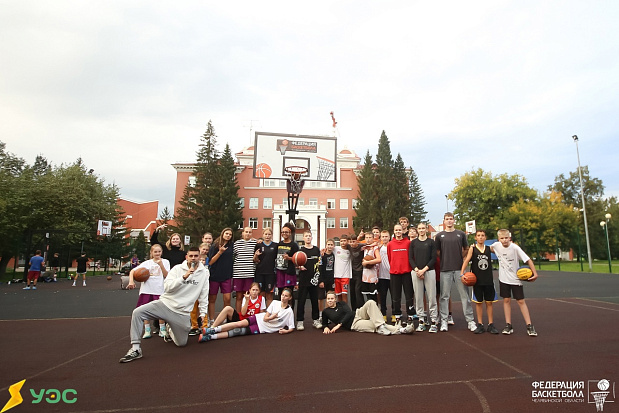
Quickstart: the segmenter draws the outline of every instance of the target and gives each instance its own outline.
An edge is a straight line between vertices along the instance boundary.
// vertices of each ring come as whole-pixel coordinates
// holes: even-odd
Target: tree
[[[357,197],[357,205],[354,207],[356,215],[353,219],[353,226],[355,231],[359,232],[362,228],[366,230],[377,224],[379,206],[377,202],[377,192],[376,177],[372,160],[369,149],[365,155],[363,168],[357,178],[359,190]]]
[[[555,177],[555,184],[547,186],[549,191],[555,191],[561,193],[563,198],[564,203],[573,205],[578,207],[582,207],[581,190],[580,179],[578,171],[569,172],[567,179],[563,173]],[[587,204],[601,198],[604,193],[604,186],[601,179],[591,177],[589,171],[588,166],[582,166],[582,175],[585,201]]]
[[[427,212],[425,208],[426,203],[423,191],[419,183],[418,178],[413,168],[411,166],[410,170],[408,182],[410,205],[410,212],[406,215],[410,216],[411,222],[414,226],[415,225],[426,220]]]
[[[495,227],[494,221],[499,218],[502,212],[510,207],[520,199],[527,201],[534,201],[538,198],[536,191],[529,186],[525,178],[517,174],[512,175],[504,174],[494,176],[489,172],[485,172],[480,168],[466,173],[455,180],[455,187],[449,195],[449,199],[453,200],[455,205],[454,214],[457,221],[461,224],[467,221],[475,220],[477,228],[487,229]]]
[[[188,184],[184,191],[183,197],[179,202],[180,206],[175,217],[180,231],[185,234],[190,235],[192,240],[200,240],[203,233],[208,231],[216,233],[227,227],[235,228],[242,224],[243,220],[238,193],[239,188],[236,178],[236,169],[230,148],[227,144],[221,157],[216,148],[216,138],[215,129],[209,120],[206,132],[202,135],[194,171],[195,185]]]
[[[135,253],[140,261],[143,261],[147,259],[147,253],[146,238],[144,233],[145,232],[141,230],[138,236],[134,242],[133,248]]]

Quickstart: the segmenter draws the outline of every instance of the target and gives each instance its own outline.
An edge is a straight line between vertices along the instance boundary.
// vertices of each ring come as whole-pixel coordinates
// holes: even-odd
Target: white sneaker
[[[449,325],[453,325],[455,324],[453,318],[451,314],[448,315],[447,324]]]
[[[304,326],[303,321],[298,321],[296,326],[296,330],[298,331],[302,331],[304,330]]]
[[[426,330],[425,324],[422,322],[420,322],[416,330],[418,332],[422,332]]]
[[[428,332],[431,333],[437,333],[438,331],[438,326],[435,324],[433,324],[429,327]]]
[[[468,329],[471,331],[475,331],[477,329],[477,325],[475,321],[470,321],[468,324]]]
[[[408,326],[400,328],[399,332],[402,334],[412,334],[414,331],[414,325],[412,322],[409,324],[406,325]],[[424,324],[419,324],[422,325]]]
[[[152,337],[151,330],[149,329],[145,329],[145,331],[142,337],[144,339],[148,339]]]
[[[322,321],[321,323],[318,319],[313,321],[313,327],[317,329],[322,329]]]
[[[75,281],[72,285],[72,287],[75,287],[76,285]]]
[[[83,285],[83,287],[86,287],[86,283],[84,280]]]
[[[378,327],[376,332],[380,335],[384,335],[385,336],[390,335],[392,334],[390,330],[384,325],[386,324],[383,324]]]
[[[441,321],[441,325],[440,330],[442,332],[447,332],[448,330],[448,323],[445,321]]]

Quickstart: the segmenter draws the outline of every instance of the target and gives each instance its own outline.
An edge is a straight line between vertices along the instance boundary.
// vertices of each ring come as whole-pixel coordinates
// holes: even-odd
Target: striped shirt
[[[253,260],[256,244],[256,240],[251,240],[247,241],[240,239],[235,242],[233,248],[234,259],[233,270],[233,278],[253,278],[255,274],[255,267],[256,265]]]

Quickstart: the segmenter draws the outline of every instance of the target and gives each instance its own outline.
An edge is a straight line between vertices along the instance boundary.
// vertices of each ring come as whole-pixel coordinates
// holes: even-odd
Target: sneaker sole
[[[126,363],[142,358],[142,355],[139,355],[139,356],[129,359],[124,359],[124,358],[120,360],[120,363]]]
[[[511,335],[513,332],[513,328],[512,330],[506,331],[502,331],[502,334],[507,335]]]

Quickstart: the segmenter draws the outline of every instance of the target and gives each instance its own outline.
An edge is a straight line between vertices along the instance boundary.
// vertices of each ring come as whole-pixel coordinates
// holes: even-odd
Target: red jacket
[[[400,240],[392,239],[387,245],[388,260],[389,260],[391,274],[410,274],[412,270],[409,260],[409,251],[410,241],[407,237]]]

